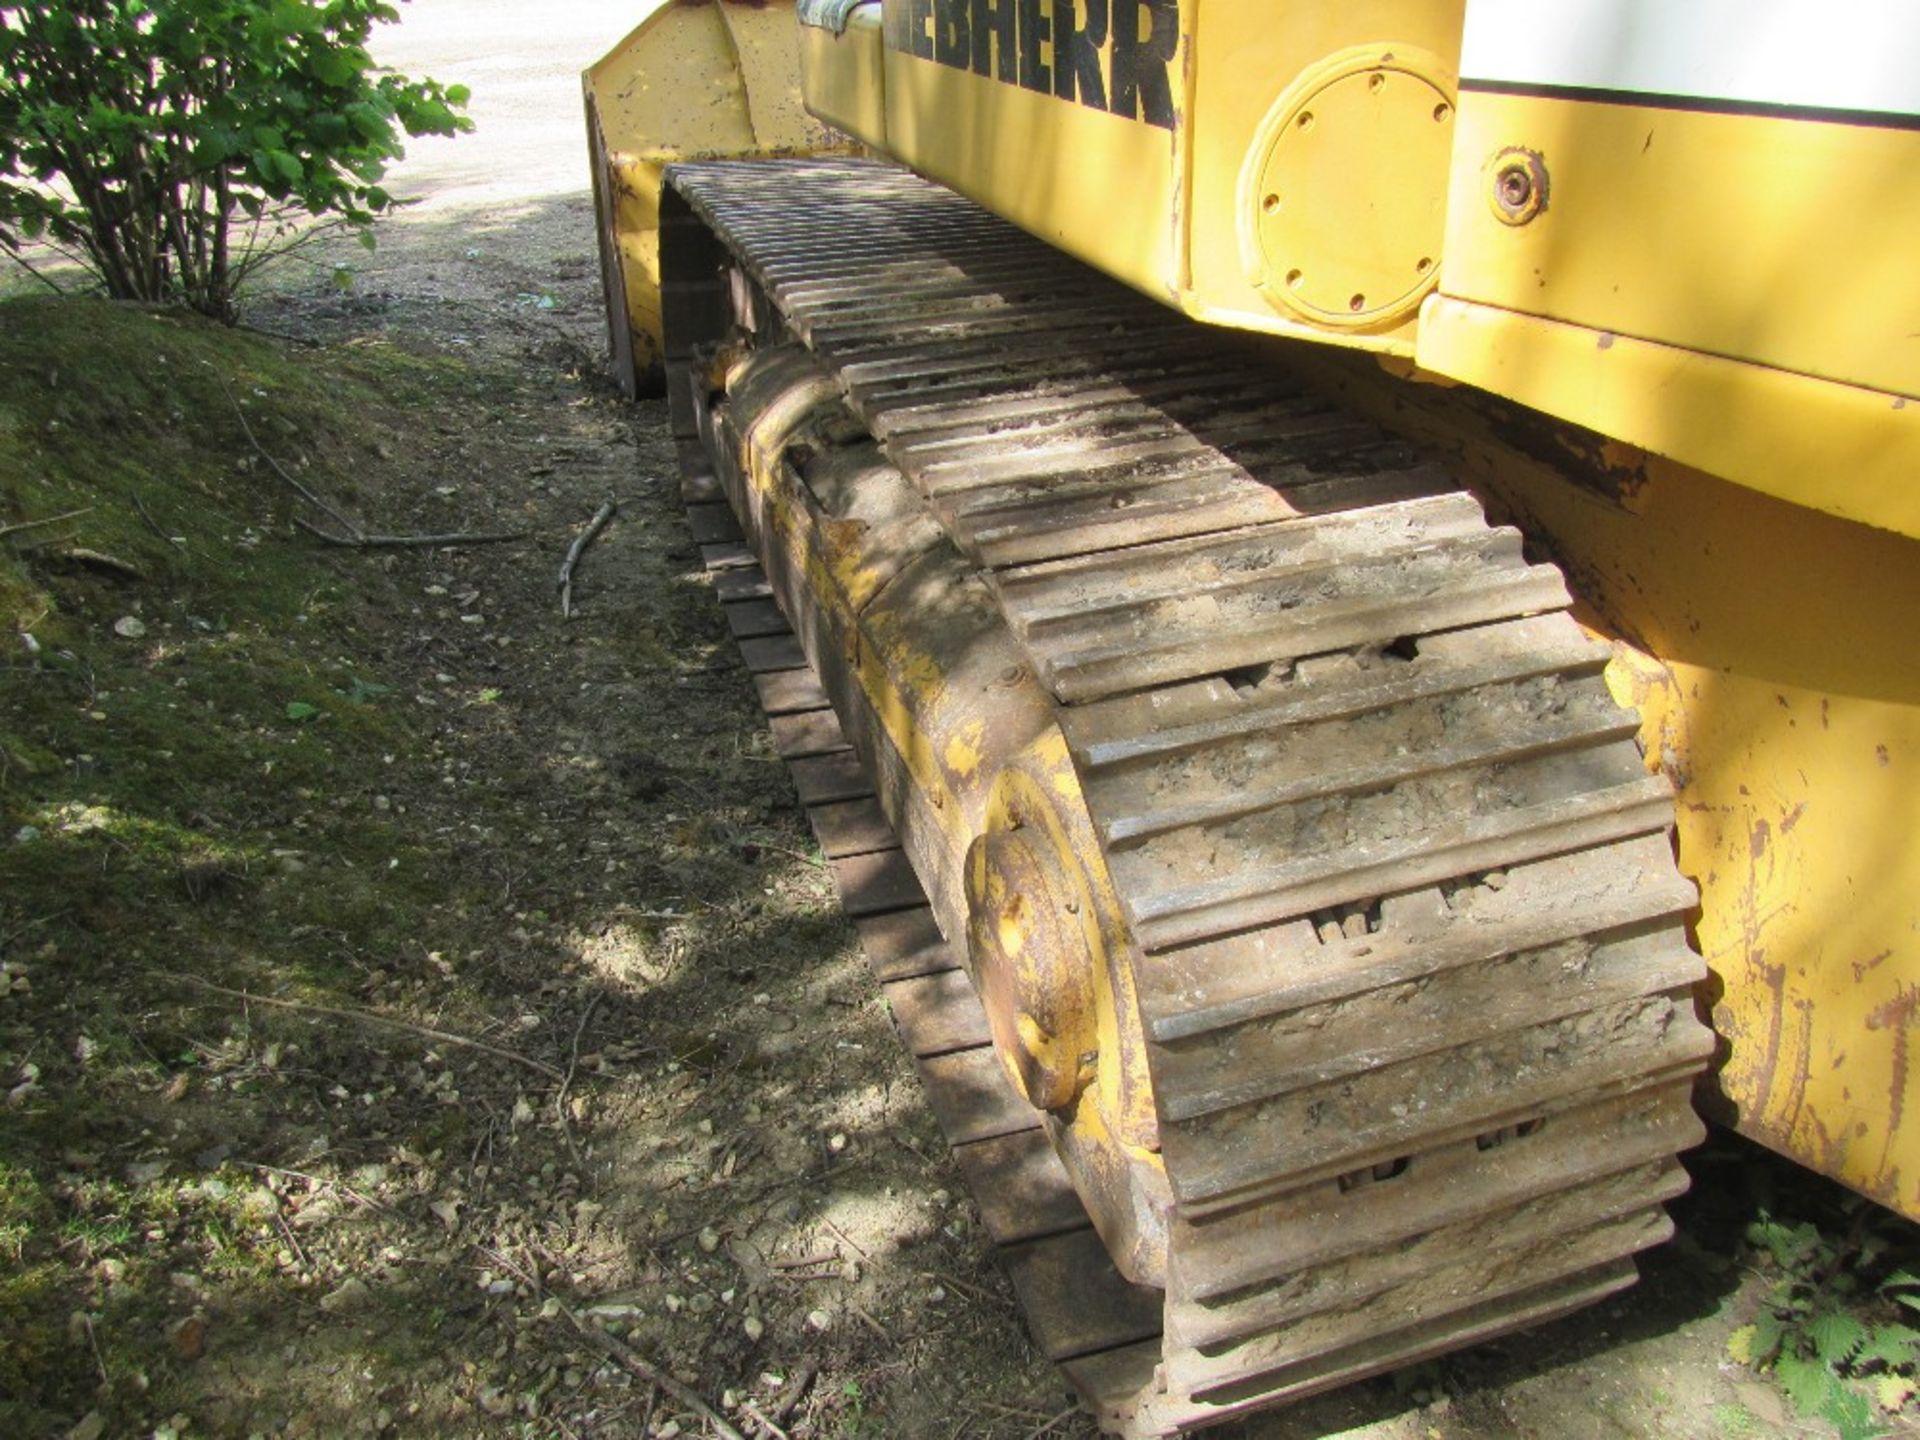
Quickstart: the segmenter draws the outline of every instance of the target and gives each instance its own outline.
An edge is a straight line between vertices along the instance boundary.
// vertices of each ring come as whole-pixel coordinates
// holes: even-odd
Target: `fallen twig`
[[[359,527],[301,482],[262,446],[247,419],[243,408],[222,375],[215,371],[214,376],[239,421],[245,437],[255,451],[292,490],[352,534],[359,535]]]
[[[581,1014],[572,1039],[568,1065],[555,1096],[555,1109],[564,1139],[577,1168],[584,1170],[584,1164],[573,1135],[566,1107],[568,1094],[578,1064],[581,1040],[587,1026],[605,993],[596,990]]]
[[[1004,1303],[1001,1298],[993,1295],[981,1288],[942,1272],[934,1271],[922,1271],[922,1278],[932,1279],[984,1303],[995,1305]]]
[[[272,339],[310,349],[321,348],[323,342],[316,338],[294,334],[244,322],[237,322],[233,328]]]
[[[581,1334],[632,1375],[662,1390],[706,1420],[724,1440],[747,1440],[719,1412],[696,1392],[650,1362],[622,1341],[585,1323],[571,1307],[559,1302],[561,1311]]]
[[[88,1339],[103,1386],[111,1384],[105,1361],[95,1332],[93,1319],[83,1311],[80,1312]]]
[[[1052,1432],[1079,1412],[1079,1405],[1073,1405],[1059,1413],[1028,1433],[1024,1440],[1036,1440]]]
[[[155,519],[142,499],[137,492],[130,492],[128,497],[142,520],[157,537],[168,543],[172,543],[171,538]]]
[[[822,1215],[821,1219],[823,1224],[832,1231],[836,1236],[854,1249],[862,1258],[871,1259],[870,1253],[849,1235],[836,1223],[829,1217]]]
[[[311,1185],[338,1190],[356,1203],[373,1210],[386,1211],[391,1208],[382,1202],[366,1195],[341,1181],[310,1173],[243,1159],[235,1159],[230,1162],[238,1166],[268,1174],[305,1181]]]
[[[0,527],[0,538],[26,531],[50,526],[85,515],[91,512],[95,507],[88,506],[44,518],[18,522]]]
[[[298,1262],[304,1270],[312,1268],[309,1260],[276,1203],[273,1214],[276,1223],[283,1237],[288,1243],[290,1253]]]
[[[296,516],[295,525],[326,543],[337,547],[354,549],[451,547],[512,542],[526,538],[528,531],[486,532],[475,531],[438,534],[386,535],[364,533],[355,529],[347,536],[335,535]]]
[[[828,861],[807,853],[764,840],[753,839],[741,842],[759,850],[779,854],[812,866],[823,869],[828,867]]]
[[[769,1262],[769,1269],[788,1271],[810,1269],[826,1265],[837,1265],[841,1258],[837,1253],[827,1252],[799,1258],[775,1260]]]
[[[571,603],[573,572],[578,561],[586,549],[607,525],[616,513],[618,506],[610,499],[600,506],[584,530],[571,544],[559,569],[557,586],[560,592],[563,619],[571,619]]]
[[[566,1078],[559,1069],[525,1055],[466,1036],[369,1012],[269,997],[216,984],[194,976],[167,971],[153,971],[158,977],[194,986],[251,1003],[298,1012],[327,1016],[392,1028],[444,1043],[480,1051],[521,1065],[557,1081]]]
[[[86,547],[71,547],[52,553],[59,559],[121,574],[135,580],[143,580],[147,577],[138,567],[117,557]]]
[[[814,1366],[804,1365],[798,1369],[774,1407],[773,1418],[779,1425],[786,1425],[814,1382],[818,1372]]]

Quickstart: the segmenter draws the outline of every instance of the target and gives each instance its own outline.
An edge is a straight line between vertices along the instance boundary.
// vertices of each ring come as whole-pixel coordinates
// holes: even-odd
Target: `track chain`
[[[889,166],[855,161],[675,166],[671,186],[727,251],[723,326],[713,324],[714,277],[667,277],[668,326],[803,344],[997,598],[1003,620],[1055,700],[1128,922],[1173,1213],[1164,1294],[1119,1282],[1083,1224],[1028,1243],[1013,1266],[1038,1337],[1111,1429],[1153,1435],[1213,1422],[1546,1319],[1632,1283],[1632,1254],[1671,1233],[1661,1204],[1687,1183],[1673,1155],[1701,1136],[1687,1096],[1711,1046],[1689,994],[1704,973],[1682,930],[1695,896],[1671,860],[1671,796],[1646,767],[1602,676],[1610,652],[1571,620],[1565,582],[1438,468],[1294,378],[1265,350],[1183,321],[940,188]],[[954,1137],[986,1205],[1071,1206],[1029,1115],[1022,1127]],[[938,1059],[979,1049],[963,974],[946,954],[926,1013],[948,1006],[968,1046],[917,1052],[940,1110]],[[801,789],[883,826],[848,754]],[[1101,1291],[1124,1324],[1071,1328],[1044,1296]],[[916,954],[944,953],[920,919]],[[1162,1333],[1141,1334],[1144,1294]]]

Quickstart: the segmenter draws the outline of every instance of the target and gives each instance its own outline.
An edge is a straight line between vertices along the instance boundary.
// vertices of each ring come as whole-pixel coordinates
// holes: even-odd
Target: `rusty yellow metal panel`
[[[602,261],[618,376],[631,389],[657,385],[661,338],[658,245],[658,199],[664,167],[677,160],[828,153],[848,149],[847,142],[807,115],[801,97],[793,5],[775,0],[714,0],[699,4],[673,3],[662,6],[583,75]]]
[[[1531,407],[1797,504],[1911,536],[1920,536],[1920,403],[1834,382],[1441,296],[1432,297],[1423,309],[1416,359],[1423,368],[1520,401]]]
[[[1913,842],[1915,784],[1920,775],[1920,699],[1836,693],[1674,660],[1658,661],[1623,646],[1613,674],[1618,694],[1641,709],[1649,748],[1679,780],[1680,861],[1703,887],[1697,938],[1714,976],[1709,1013],[1726,1049],[1717,1085],[1736,1128],[1909,1215],[1920,1215],[1920,1073],[1909,1057],[1920,1015],[1920,943],[1915,932],[1920,875]]]

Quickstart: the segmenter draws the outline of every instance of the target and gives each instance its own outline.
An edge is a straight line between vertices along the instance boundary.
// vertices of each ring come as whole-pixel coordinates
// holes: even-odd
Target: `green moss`
[[[284,1304],[275,1222],[242,1203],[258,1177],[200,1170],[193,1157],[221,1147],[267,1154],[283,1143],[273,1105],[250,1103],[258,1087],[292,1086],[262,1055],[275,1044],[298,1045],[303,1074],[354,1074],[406,1041],[243,1007],[181,978],[349,1007],[424,962],[423,921],[442,905],[458,915],[499,879],[450,873],[444,845],[372,801],[387,755],[423,760],[422,717],[379,647],[403,601],[377,557],[321,546],[290,523],[308,511],[255,447],[374,525],[383,515],[382,477],[421,445],[419,419],[472,389],[471,372],[376,344],[315,353],[185,318],[97,301],[0,300],[0,527],[76,511],[73,519],[0,537],[0,963],[0,1091],[33,1068],[37,1081],[0,1118],[0,1434],[51,1433],[91,1406],[163,1409],[184,1373],[165,1336],[180,1302],[170,1272],[195,1270],[235,1306]],[[472,1149],[472,1115],[456,1107],[426,1112],[424,1140]],[[76,1313],[94,1316],[103,1359],[69,1329]],[[164,1151],[166,1172],[139,1180],[143,1160]],[[95,1393],[104,1364],[114,1399]]]
[[[0,1419],[8,1413],[3,1397],[27,1391],[29,1378],[42,1371],[66,1346],[66,1336],[58,1321],[58,1298],[63,1278],[57,1250],[52,1245],[54,1211],[37,1177],[26,1167],[0,1159],[0,1334],[6,1337],[0,1348]]]

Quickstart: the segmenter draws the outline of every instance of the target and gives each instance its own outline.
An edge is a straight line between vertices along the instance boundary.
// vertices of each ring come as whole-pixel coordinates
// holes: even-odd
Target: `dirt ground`
[[[58,1084],[85,1087],[103,1023],[81,989],[82,957],[134,954],[156,974],[187,973],[117,1015],[129,1045],[120,1115],[20,1135],[60,1225],[62,1327],[5,1392],[26,1435],[615,1436],[702,1434],[694,1394],[746,1434],[1024,1440],[1095,1433],[1024,1336],[1014,1303],[843,920],[685,531],[661,407],[622,403],[599,376],[604,337],[576,72],[640,18],[639,7],[584,0],[413,0],[380,53],[397,66],[472,86],[475,134],[418,145],[393,180],[422,203],[384,226],[374,255],[344,244],[284,268],[250,301],[245,318],[287,356],[374,357],[410,405],[327,471],[382,529],[524,531],[513,544],[374,552],[301,548],[319,579],[294,628],[340,607],[297,660],[342,693],[387,707],[381,726],[329,739],[327,782],[281,794],[271,761],[177,802],[253,836],[259,871],[213,870],[133,914],[0,910],[13,975],[31,975],[0,1030],[22,1127]],[[1769,1383],[1728,1358],[1729,1337],[1759,1312],[1767,1278],[1740,1245],[1744,1229],[1798,1173],[1723,1137],[1695,1158],[1696,1195],[1678,1206],[1679,1242],[1648,1257],[1639,1289],[1572,1320],[1220,1431],[1239,1440],[1817,1435]],[[568,541],[608,498],[620,513],[582,561],[575,618],[560,617],[553,574]],[[149,595],[144,628],[196,645],[187,601]],[[80,586],[62,595],[102,624],[129,601]],[[80,710],[108,725],[114,703],[96,687]],[[324,441],[269,435],[261,456]]]

